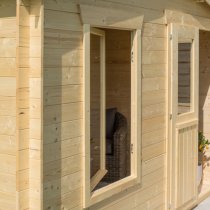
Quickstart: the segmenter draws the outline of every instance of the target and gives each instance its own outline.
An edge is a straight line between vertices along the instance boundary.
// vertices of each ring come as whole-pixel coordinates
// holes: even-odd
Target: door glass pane
[[[178,114],[181,114],[186,113],[191,111],[191,52],[192,44],[190,43],[179,43],[178,46]]]

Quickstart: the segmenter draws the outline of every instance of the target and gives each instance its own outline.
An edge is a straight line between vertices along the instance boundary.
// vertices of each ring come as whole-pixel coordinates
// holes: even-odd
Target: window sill
[[[97,190],[91,194],[90,205],[91,206],[95,204],[112,196],[127,190],[129,188],[138,185],[136,184],[140,184],[140,182],[137,177],[135,177],[131,175],[131,176],[125,178],[109,185],[101,189]]]

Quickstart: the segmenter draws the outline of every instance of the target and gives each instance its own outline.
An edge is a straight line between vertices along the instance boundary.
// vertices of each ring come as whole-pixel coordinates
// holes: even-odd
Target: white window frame
[[[84,122],[83,129],[84,127],[83,156],[83,207],[86,208],[114,195],[128,189],[128,188],[136,185],[141,183],[141,169],[142,165],[141,154],[141,29],[132,30],[131,55],[131,175],[98,190],[91,192],[91,188],[93,188],[90,177],[90,34],[95,33],[102,37],[101,40],[102,48],[104,47],[105,41],[101,32],[94,29],[88,24],[84,24],[83,27],[83,78],[84,84],[83,88],[84,98],[84,105],[83,114]],[[104,156],[101,159],[101,168],[103,170],[98,172],[103,174],[105,168],[105,141],[103,141],[101,151]],[[102,72],[104,72],[101,77],[101,79],[105,78],[105,63],[101,64]],[[104,90],[102,89],[101,93],[105,94],[105,82],[102,81],[102,87],[104,87]],[[102,133],[106,132],[105,131],[105,121],[102,124]],[[105,109],[105,103],[102,103],[101,108]],[[105,120],[105,116],[102,113],[101,119]],[[101,56],[103,53],[101,50]],[[96,180],[97,178],[97,172],[96,174]]]

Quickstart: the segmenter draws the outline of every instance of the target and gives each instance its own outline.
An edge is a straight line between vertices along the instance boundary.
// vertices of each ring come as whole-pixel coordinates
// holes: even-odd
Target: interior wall
[[[17,40],[16,37],[17,33],[16,26],[16,0],[2,0],[0,7],[0,209],[9,210],[16,209],[16,148],[17,144],[16,137],[16,83],[16,44]]]
[[[129,175],[130,173],[130,130],[131,124],[130,126],[131,114],[131,31],[115,30],[105,29],[106,35],[106,108],[117,108],[117,111],[124,115],[126,117],[128,129],[127,141],[126,150],[126,167],[126,174]]]
[[[210,132],[209,128],[210,124],[209,116],[210,112],[210,88],[210,69],[209,64],[210,60],[208,56],[209,56],[210,52],[210,42],[209,40],[210,36],[210,32],[200,31],[200,71],[199,80],[200,78],[199,87],[199,128],[209,140],[210,138]]]
[[[125,115],[128,121],[128,125],[130,126],[131,94],[131,58],[130,60],[131,54],[131,31],[113,30],[106,30],[106,88],[106,107],[109,108],[117,107],[118,111],[124,115]]]
[[[210,140],[210,88],[210,32],[204,31],[200,31],[200,59],[199,80],[199,130],[203,132],[206,138]],[[209,148],[206,152],[206,155],[208,159],[206,165],[205,163],[204,176],[203,183],[202,192],[207,192],[205,191],[209,190],[210,184],[210,152]]]
[[[100,37],[95,35],[91,34],[90,57],[91,58],[90,63],[90,140],[91,144],[90,148],[91,152],[91,176],[95,175],[96,173],[100,168],[100,132],[101,134],[100,125],[101,127],[100,122],[101,105],[100,101],[101,93],[101,84],[100,79],[101,81],[100,75],[101,77],[100,66]]]

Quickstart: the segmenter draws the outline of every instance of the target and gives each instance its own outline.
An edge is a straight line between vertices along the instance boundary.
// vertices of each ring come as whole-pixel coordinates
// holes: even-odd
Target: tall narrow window
[[[103,31],[98,29],[92,29],[90,40],[90,123],[90,136],[91,142],[90,146],[91,156],[91,189],[96,190],[122,179],[130,175],[131,138],[130,133],[131,135],[131,31],[113,30],[104,29]],[[105,48],[103,45],[103,41],[104,37],[106,41]]]
[[[85,136],[84,165],[85,169],[84,180],[84,191],[85,207],[104,199],[110,197],[113,193],[117,193],[140,182],[141,164],[140,138],[141,128],[141,109],[140,96],[141,86],[140,51],[140,31],[118,30],[111,29],[91,28],[88,24],[85,28],[85,48],[84,57],[85,55],[84,70],[84,92],[85,97],[84,116],[85,120],[84,124]]]
[[[178,46],[178,114],[181,114],[186,113],[191,111],[191,52],[192,44],[190,43],[179,43]]]

